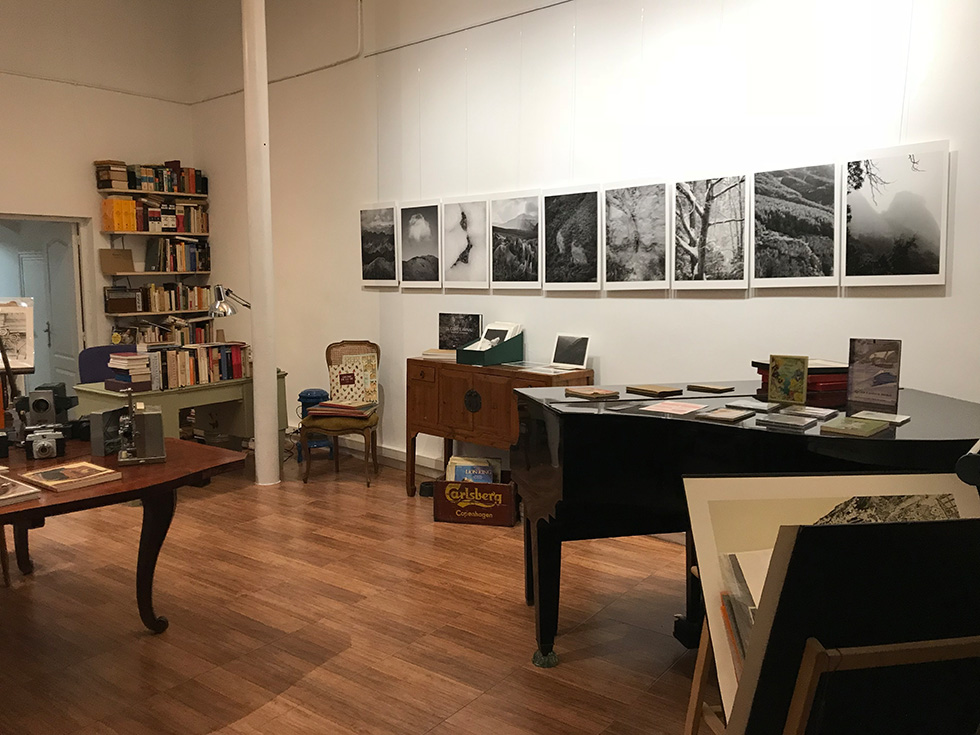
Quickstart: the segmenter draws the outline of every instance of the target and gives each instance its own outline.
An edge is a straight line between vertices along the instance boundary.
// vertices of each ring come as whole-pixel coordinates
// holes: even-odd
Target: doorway
[[[33,298],[34,318],[34,373],[23,376],[26,390],[48,383],[64,383],[70,395],[78,379],[77,358],[82,339],[82,322],[79,293],[78,225],[74,223],[54,220],[1,218],[0,223],[0,299],[22,297]]]

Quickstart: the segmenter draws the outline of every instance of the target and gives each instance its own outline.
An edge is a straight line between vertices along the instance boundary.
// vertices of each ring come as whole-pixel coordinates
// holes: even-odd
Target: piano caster
[[[534,666],[542,668],[551,668],[557,666],[559,662],[557,654],[553,651],[543,655],[540,650],[536,650],[532,658],[532,662]]]

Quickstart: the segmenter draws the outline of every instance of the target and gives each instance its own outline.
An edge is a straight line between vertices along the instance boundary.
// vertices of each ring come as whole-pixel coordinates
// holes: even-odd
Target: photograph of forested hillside
[[[662,184],[609,188],[605,192],[605,282],[607,289],[634,288],[666,284],[666,186]]]
[[[745,285],[745,251],[744,246],[745,208],[744,175],[676,183],[675,214],[674,287],[709,287]]]
[[[889,277],[888,282],[895,282],[895,276],[915,276],[907,282],[942,282],[945,217],[944,209],[948,170],[948,151],[933,150],[906,154],[856,160],[847,163],[847,190],[845,260],[845,277]],[[922,276],[936,276],[941,278],[923,281]]]
[[[754,177],[754,278],[756,282],[766,279],[825,279],[835,274],[835,211],[836,193],[834,164],[759,172]],[[814,280],[813,285],[821,285],[826,280]],[[793,285],[807,285],[804,280]]]
[[[362,281],[367,285],[397,285],[396,268],[396,250],[394,216],[394,206],[387,206],[360,210],[360,226],[362,273]]]
[[[443,280],[446,287],[467,288],[477,288],[489,286],[488,243],[488,208],[486,200],[446,202],[443,205]]]
[[[554,286],[567,288],[582,287],[598,287],[598,195],[596,191],[548,195],[544,196],[545,287]]]
[[[401,207],[401,237],[402,283],[407,286],[437,286],[441,285],[439,262],[439,206],[434,203]]]
[[[518,196],[491,200],[491,250],[492,286],[505,288],[532,288],[540,285],[539,248],[539,196]]]

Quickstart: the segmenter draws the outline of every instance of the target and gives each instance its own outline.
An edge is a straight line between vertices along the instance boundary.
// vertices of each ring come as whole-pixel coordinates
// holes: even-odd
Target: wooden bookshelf
[[[104,273],[103,275],[114,277],[154,276],[172,276],[195,275],[210,275],[211,270],[202,270],[198,271],[143,271],[121,272],[109,274]]]
[[[112,195],[121,195],[156,196],[178,198],[199,199],[203,200],[208,198],[209,194],[192,193],[182,192],[170,192],[151,190],[119,189],[107,189],[103,188],[98,190],[99,194]]]
[[[149,236],[196,237],[205,238],[209,236],[209,232],[172,232],[128,231],[103,231],[101,233],[108,236],[127,235]]]
[[[110,318],[123,317],[135,317],[160,316],[199,313],[206,313],[210,310],[206,308],[204,309],[176,310],[174,311],[143,311],[118,313],[106,312],[106,316]]]

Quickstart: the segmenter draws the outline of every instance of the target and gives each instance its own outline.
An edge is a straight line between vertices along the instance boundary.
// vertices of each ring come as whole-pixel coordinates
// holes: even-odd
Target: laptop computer
[[[520,362],[506,363],[511,366],[520,367],[528,371],[549,374],[555,374],[567,371],[586,368],[589,341],[589,337],[565,334],[557,334],[551,363]]]

